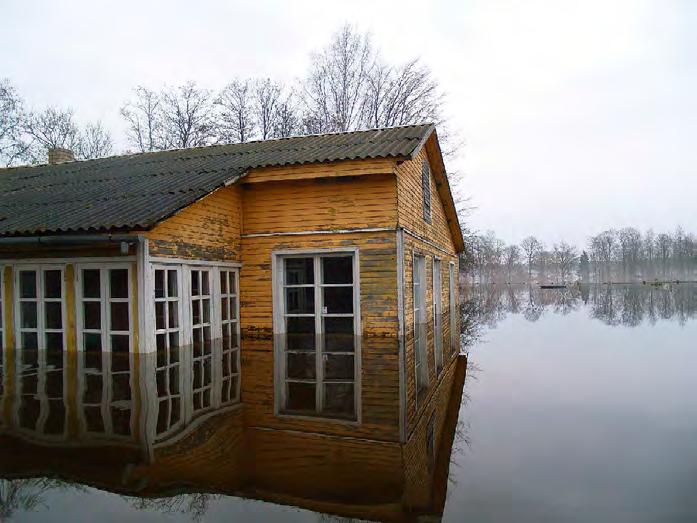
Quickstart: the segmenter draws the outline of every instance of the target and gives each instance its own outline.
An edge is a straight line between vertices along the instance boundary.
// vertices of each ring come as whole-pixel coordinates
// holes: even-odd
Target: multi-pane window
[[[155,331],[156,347],[158,351],[180,347],[182,343],[181,318],[180,270],[176,268],[170,268],[163,266],[157,266],[154,271],[155,309]]]
[[[292,256],[282,257],[281,293],[282,299],[280,319],[283,329],[281,371],[283,377],[282,408],[286,413],[315,415],[356,420],[356,378],[358,362],[356,356],[357,341],[356,336],[358,321],[356,308],[358,291],[354,278],[355,258],[353,254],[342,254]]]
[[[130,305],[130,269],[126,267],[80,267],[78,271],[80,299],[78,334],[82,349],[90,353],[98,353],[102,351],[111,351],[117,353],[126,354],[130,352],[131,344],[131,329],[132,323]]]
[[[156,381],[158,401],[157,435],[160,437],[178,427],[183,419],[182,382],[183,377],[182,366],[182,350],[178,347],[173,347],[157,351]]]
[[[433,287],[432,291],[433,297],[433,312],[434,330],[433,332],[436,374],[439,374],[443,366],[443,339],[442,316],[442,287],[441,264],[441,260],[434,258],[433,263]]]
[[[239,400],[239,334],[237,278],[237,271],[220,269],[219,273],[220,279],[220,307],[222,334],[222,363],[221,400],[223,404]]]
[[[128,352],[121,352],[97,351],[93,349],[83,351],[79,367],[80,383],[79,395],[81,407],[83,431],[91,435],[112,437],[117,436],[129,438],[132,434],[133,403],[130,356]]]
[[[63,300],[64,294],[63,271],[61,267],[49,267],[35,266],[33,267],[20,267],[17,271],[17,299],[18,321],[17,329],[19,346],[24,349],[35,349],[62,350],[64,345],[64,321],[63,317],[64,309]]]
[[[414,255],[413,260],[413,303],[414,325],[414,356],[417,390],[419,394],[428,387],[427,339],[426,307],[425,302],[425,291],[426,281],[425,258],[420,255]]]
[[[423,217],[426,222],[431,223],[431,196],[430,169],[428,160],[424,159],[422,162],[422,183],[423,205]]]
[[[83,353],[83,363],[82,403],[84,428],[88,433],[127,436],[131,436],[132,399],[130,354],[133,342],[132,329],[134,320],[131,316],[132,293],[130,288],[131,270],[127,265],[89,265],[77,266],[78,282],[78,343]]]
[[[192,269],[190,283],[192,335],[192,350],[193,408],[194,412],[210,407],[212,403],[212,365],[213,353],[212,349],[211,296],[211,271],[207,269]]]
[[[66,426],[66,412],[64,396],[64,359],[65,355],[63,351],[24,350],[17,354],[18,397],[19,401],[16,406],[16,421],[20,429],[26,430],[34,434],[53,437],[61,437],[65,434]]]

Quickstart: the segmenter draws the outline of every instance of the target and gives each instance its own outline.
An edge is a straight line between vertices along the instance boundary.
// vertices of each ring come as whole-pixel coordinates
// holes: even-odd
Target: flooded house
[[[268,491],[282,491],[288,476],[271,462],[289,459],[311,443],[330,461],[310,460],[302,470],[319,470],[335,458],[348,466],[370,456],[365,466],[384,467],[397,495],[412,508],[432,504],[432,485],[416,479],[411,464],[424,464],[427,477],[438,450],[450,431],[443,432],[459,359],[458,256],[464,245],[435,129],[431,124],[128,155],[76,162],[68,150],[50,150],[48,165],[0,169],[0,331],[2,343],[2,437],[31,447],[26,456],[81,448],[133,448],[127,466],[116,451],[97,453],[89,466],[125,477],[124,468],[149,467],[147,477],[187,470],[187,432],[225,411],[225,423],[196,434],[222,460],[234,460],[236,440],[245,450],[238,459],[255,461],[229,470],[259,469],[268,455]],[[51,473],[97,485],[88,475],[59,468]],[[164,441],[171,461],[155,458]],[[236,485],[211,488],[236,493],[246,482]],[[298,499],[314,499],[310,489],[295,494]],[[269,453],[249,451],[257,446]]]

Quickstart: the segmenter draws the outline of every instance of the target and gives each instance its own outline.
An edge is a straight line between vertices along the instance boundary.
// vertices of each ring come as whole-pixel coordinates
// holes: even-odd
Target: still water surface
[[[644,286],[587,287],[573,290],[545,291],[523,287],[483,287],[473,289],[465,308],[470,322],[469,359],[463,398],[453,436],[443,521],[501,522],[590,521],[697,521],[697,346],[697,286],[681,285],[663,289]],[[127,493],[138,487],[137,471],[120,465],[115,474],[106,459],[91,470],[78,448],[72,456],[64,448],[52,454],[49,445],[40,467],[32,460],[13,462],[11,479],[0,480],[0,520],[25,521],[192,521],[334,521],[335,517],[288,504],[279,504],[183,487],[165,496],[135,496]],[[81,475],[98,479],[101,473],[111,492],[69,481],[71,461],[79,464]],[[193,433],[204,439],[211,434],[204,420]],[[233,423],[234,410],[215,416]],[[223,453],[212,457],[223,467],[229,466]],[[415,520],[418,516],[400,512],[399,520]],[[366,499],[349,499],[346,504],[364,505]],[[185,452],[188,439],[183,439],[178,451]],[[41,474],[46,468],[55,471],[52,475]]]
[[[451,470],[451,485],[444,518],[448,521],[594,521],[697,521],[697,286],[682,285],[659,289],[648,286],[608,286],[558,291],[521,288],[479,288],[473,294],[483,326],[482,339],[470,349],[470,367],[465,385],[466,399],[460,410],[460,423],[466,425],[470,447],[456,458]]]

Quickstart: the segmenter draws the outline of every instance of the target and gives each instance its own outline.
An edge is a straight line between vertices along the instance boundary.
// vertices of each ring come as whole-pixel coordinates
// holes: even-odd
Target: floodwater
[[[469,446],[451,468],[451,487],[444,517],[445,521],[587,522],[644,522],[697,521],[697,303],[697,286],[684,284],[661,288],[646,286],[599,286],[568,290],[542,290],[523,287],[475,287],[471,301],[479,321],[481,340],[470,349],[470,364],[459,422],[466,427]]]
[[[449,385],[452,415],[444,418],[436,463],[426,477],[408,462],[389,465],[383,442],[347,436],[333,438],[293,429],[285,435],[245,428],[233,388],[215,367],[217,347],[212,350],[210,378],[198,382],[187,375],[186,357],[159,354],[125,362],[113,354],[93,363],[48,354],[24,355],[27,361],[5,362],[0,434],[0,521],[344,521],[351,518],[397,521],[509,522],[592,522],[697,521],[697,287],[683,284],[657,288],[646,286],[599,286],[545,291],[521,286],[474,286],[462,310],[467,320],[463,351],[468,352],[466,377]],[[403,476],[427,486],[432,502],[417,512],[408,509],[416,488],[402,490]],[[172,384],[194,383],[189,395]],[[175,368],[185,376],[173,379]]]

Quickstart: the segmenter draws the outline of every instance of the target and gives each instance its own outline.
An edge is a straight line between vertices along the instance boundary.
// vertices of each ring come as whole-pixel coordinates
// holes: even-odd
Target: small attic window
[[[431,196],[430,173],[429,161],[425,159],[422,162],[422,182],[423,204],[423,218],[427,223],[431,223]]]

